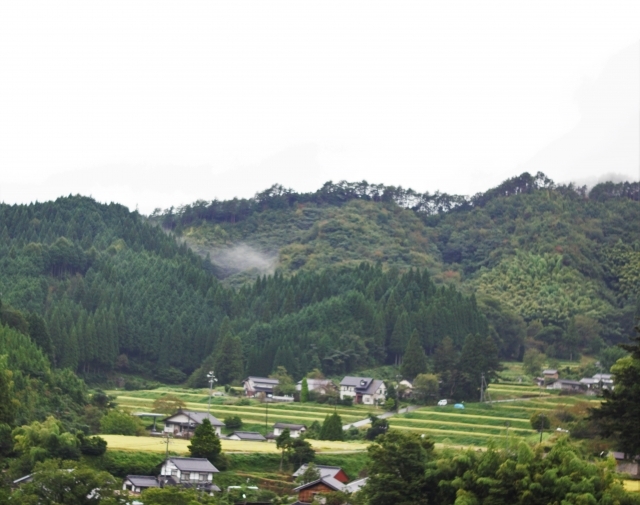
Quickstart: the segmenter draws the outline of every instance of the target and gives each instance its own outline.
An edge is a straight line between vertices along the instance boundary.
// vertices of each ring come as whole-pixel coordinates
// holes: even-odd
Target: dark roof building
[[[226,437],[231,440],[252,441],[266,441],[266,438],[261,434],[257,432],[234,431]]]
[[[319,465],[314,465],[320,474],[321,478],[327,477],[331,477],[343,483],[347,483],[349,479],[347,475],[342,468],[337,466]],[[293,473],[293,477],[296,478],[303,474],[308,468],[308,464],[304,464]]]
[[[179,409],[176,413],[164,419],[163,421],[165,425],[164,430],[165,433],[172,433],[177,436],[191,436],[197,427],[203,423],[204,419],[208,419],[218,435],[222,434],[220,429],[226,425],[208,412],[202,412]]]
[[[143,490],[154,487],[159,487],[160,485],[158,479],[154,476],[127,475],[123,482],[122,490],[127,490],[134,493],[141,493]]]

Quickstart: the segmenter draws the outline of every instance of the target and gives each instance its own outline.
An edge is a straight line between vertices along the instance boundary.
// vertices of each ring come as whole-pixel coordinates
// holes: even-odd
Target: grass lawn
[[[165,453],[166,449],[165,439],[161,438],[128,436],[120,435],[99,435],[106,440],[109,449],[123,451],[136,451]],[[274,443],[262,442],[251,442],[227,440],[221,440],[222,452],[257,453],[269,453],[280,454]],[[322,453],[363,452],[367,450],[368,443],[356,442],[321,441],[309,440],[316,451]],[[170,439],[169,446],[169,452],[181,454],[187,454],[190,441],[181,439]]]

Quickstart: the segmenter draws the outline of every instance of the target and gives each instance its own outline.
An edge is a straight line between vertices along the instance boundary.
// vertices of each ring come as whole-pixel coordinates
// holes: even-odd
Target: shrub
[[[242,419],[238,416],[236,415],[234,416],[229,416],[225,418],[224,419],[224,423],[226,426],[226,428],[233,429],[238,429],[242,427],[243,423]]]
[[[100,419],[101,433],[107,434],[138,435],[144,432],[141,421],[136,417],[132,416],[128,413],[116,410],[112,410]]]
[[[550,429],[550,420],[549,416],[544,414],[540,412],[535,412],[530,418],[530,422],[533,429],[538,430],[542,427],[542,429]]]
[[[153,376],[158,380],[165,383],[174,384],[178,384],[186,381],[187,377],[185,373],[178,369],[174,367],[158,367]]]
[[[86,437],[85,438],[82,434],[78,434],[78,438],[80,441],[80,450],[83,455],[94,456],[99,456],[103,455],[106,451],[107,447],[107,442],[102,438],[98,436]]]

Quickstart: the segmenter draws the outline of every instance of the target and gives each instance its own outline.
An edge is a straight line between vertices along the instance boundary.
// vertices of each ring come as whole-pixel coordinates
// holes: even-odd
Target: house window
[[[179,476],[179,472],[178,469],[174,469],[172,470],[171,471],[171,476],[177,478]]]
[[[204,473],[200,473],[199,476],[199,480],[202,482],[207,481],[207,475],[209,474]]]

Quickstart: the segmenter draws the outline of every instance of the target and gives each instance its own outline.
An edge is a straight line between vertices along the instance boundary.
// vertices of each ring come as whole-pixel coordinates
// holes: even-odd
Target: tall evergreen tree
[[[405,349],[411,335],[411,330],[409,317],[407,312],[404,310],[398,318],[394,327],[389,347],[390,352],[394,355],[395,364],[399,364],[401,360],[401,356]]]
[[[309,389],[308,382],[306,377],[305,376],[302,380],[300,396],[300,401],[301,403],[305,403],[309,401]]]
[[[197,458],[205,458],[215,465],[218,461],[221,450],[221,444],[220,440],[212,426],[209,419],[205,418],[202,423],[195,430],[188,448],[192,457]]]
[[[427,367],[426,355],[419,339],[418,332],[414,330],[407,345],[403,359],[401,368],[401,372],[404,377],[409,380],[413,380],[417,375],[426,373]]]
[[[229,384],[233,382],[242,380],[244,368],[243,363],[242,344],[239,338],[232,335],[229,320],[226,316],[221,326],[221,339],[215,353],[215,371],[218,379],[221,384]]]
[[[334,413],[326,416],[321,429],[319,437],[322,440],[343,440],[344,436],[344,432],[342,426],[342,422],[341,418],[337,412]]]

